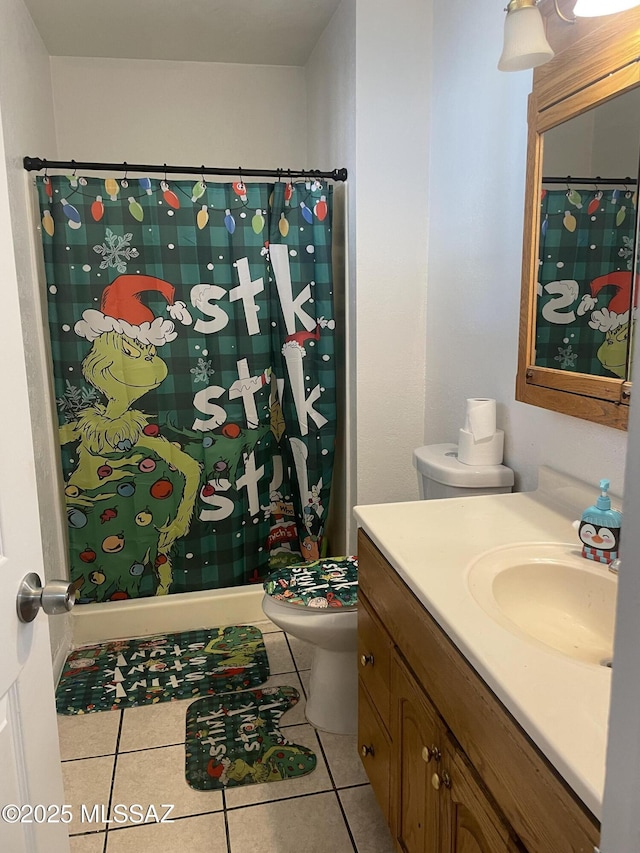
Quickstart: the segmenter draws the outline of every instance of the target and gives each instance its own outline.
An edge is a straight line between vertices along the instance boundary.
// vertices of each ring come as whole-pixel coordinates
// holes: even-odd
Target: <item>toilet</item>
[[[461,462],[458,458],[458,448],[456,444],[445,443],[419,447],[414,451],[413,461],[418,473],[420,498],[428,500],[455,497],[508,493],[513,490],[514,480],[514,471],[503,464],[487,465],[469,465]]]
[[[268,618],[285,632],[314,646],[306,708],[306,719],[317,729],[338,734],[355,734],[357,726],[357,557],[339,557],[288,566],[271,574],[264,583],[263,611]]]
[[[357,558],[352,556],[325,559],[288,566],[272,573],[265,581],[262,608],[266,616],[283,631],[310,644],[313,650],[309,689],[306,705],[306,719],[317,729],[338,734],[354,734],[357,730],[357,599],[358,590]],[[458,461],[456,444],[441,444],[421,447],[414,451],[414,463],[417,467],[421,500],[505,493],[512,491],[514,480],[513,470],[503,465],[470,466]]]

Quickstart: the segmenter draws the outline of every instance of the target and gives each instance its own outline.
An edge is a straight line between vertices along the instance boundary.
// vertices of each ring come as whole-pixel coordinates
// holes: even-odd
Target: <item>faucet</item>
[[[609,571],[618,574],[621,567],[621,560],[622,559],[618,558],[611,561],[608,565]]]

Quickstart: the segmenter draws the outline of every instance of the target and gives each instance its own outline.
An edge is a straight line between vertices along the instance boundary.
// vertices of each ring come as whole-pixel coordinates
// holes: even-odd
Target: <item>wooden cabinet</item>
[[[437,853],[441,850],[440,841],[440,825],[439,792],[431,784],[433,774],[442,773],[442,750],[444,743],[444,729],[433,706],[399,661],[394,659],[392,724],[393,734],[394,808],[392,814],[392,835],[406,853]]]
[[[401,849],[407,853],[509,853],[516,850],[508,825],[484,791],[477,775],[462,752],[458,748],[428,697],[398,657],[393,666],[393,710],[392,727],[394,735],[395,809],[393,816],[392,832]]]
[[[441,801],[441,807],[444,813],[442,824],[441,849],[442,853],[514,853],[523,849],[512,835],[510,829],[502,816],[487,796],[477,775],[462,752],[457,748],[448,743],[445,753],[442,775],[446,775],[446,786],[439,789],[444,792]]]
[[[360,683],[359,690],[359,707],[358,734],[360,754],[374,792],[384,816],[389,823],[390,796],[390,760],[391,746],[389,737],[381,723],[378,716],[373,707],[366,692]]]
[[[599,825],[441,629],[362,530],[359,535],[359,696],[359,740],[364,764],[399,851],[411,853],[592,853],[599,840]]]
[[[390,812],[390,759],[391,749],[390,726],[390,679],[392,644],[386,632],[365,601],[359,601],[358,622],[359,713],[358,718],[358,738],[361,757],[380,807],[388,823]]]

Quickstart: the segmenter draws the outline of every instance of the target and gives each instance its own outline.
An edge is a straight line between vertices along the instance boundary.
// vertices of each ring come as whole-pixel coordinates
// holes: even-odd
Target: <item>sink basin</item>
[[[513,633],[535,643],[585,663],[603,665],[612,658],[617,586],[617,579],[604,565],[587,560],[581,556],[580,549],[571,544],[547,543],[523,543],[518,545],[498,548],[483,554],[472,563],[468,572],[468,586],[475,600],[494,620]]]

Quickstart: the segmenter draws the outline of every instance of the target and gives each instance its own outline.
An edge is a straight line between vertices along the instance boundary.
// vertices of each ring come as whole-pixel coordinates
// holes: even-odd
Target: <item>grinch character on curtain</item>
[[[75,465],[65,488],[70,545],[71,577],[82,600],[101,601],[137,597],[144,578],[153,580],[155,595],[168,593],[172,580],[171,550],[174,543],[188,532],[201,480],[201,465],[176,443],[168,441],[144,413],[131,407],[139,398],[162,383],[168,371],[156,348],[178,337],[172,320],[157,317],[141,300],[142,293],[160,294],[167,300],[169,315],[187,325],[192,322],[185,303],[175,301],[175,288],[167,282],[147,275],[121,275],[104,289],[100,310],[87,309],[73,330],[93,345],[81,364],[84,377],[106,400],[87,408],[75,420],[60,427],[60,444],[77,443]]]
[[[627,361],[630,335],[634,322],[638,295],[637,280],[634,290],[634,304],[631,308],[631,292],[634,276],[630,271],[614,271],[592,280],[589,285],[590,293],[583,296],[577,311],[579,315],[596,308],[600,292],[607,286],[614,287],[615,295],[609,299],[607,306],[592,311],[589,326],[605,333],[605,339],[597,351],[597,358],[605,368],[619,378],[631,381],[631,373],[627,374]]]

